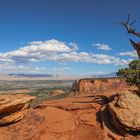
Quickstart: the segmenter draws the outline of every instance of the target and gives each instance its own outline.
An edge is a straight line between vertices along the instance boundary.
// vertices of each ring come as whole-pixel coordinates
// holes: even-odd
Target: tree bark
[[[132,45],[136,51],[138,55],[138,56],[140,60],[140,43],[137,43],[130,39],[130,41]]]

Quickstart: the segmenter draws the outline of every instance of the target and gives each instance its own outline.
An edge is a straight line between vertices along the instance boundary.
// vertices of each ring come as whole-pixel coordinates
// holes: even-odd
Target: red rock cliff
[[[83,93],[99,93],[111,91],[118,92],[122,90],[127,87],[127,84],[125,78],[100,78],[96,79],[92,78],[94,79],[82,79],[78,81],[76,81],[73,85],[73,91],[75,91]]]

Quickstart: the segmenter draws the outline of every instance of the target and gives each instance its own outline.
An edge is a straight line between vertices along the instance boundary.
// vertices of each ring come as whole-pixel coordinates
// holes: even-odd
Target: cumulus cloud
[[[101,64],[106,64],[121,65],[126,65],[131,61],[129,60],[120,59],[120,58],[109,55],[101,54],[93,54],[93,58],[92,56],[93,60],[92,58],[92,63]]]
[[[129,51],[127,52],[120,52],[119,55],[122,56],[134,57],[137,58],[138,56],[136,52],[137,51]]]
[[[70,42],[68,45],[73,48],[71,49],[74,51],[80,50],[79,49],[76,43]]]
[[[102,50],[108,51],[111,50],[111,47],[107,46],[109,45],[104,44],[96,43],[98,44],[93,43],[93,46],[97,47],[97,49]]]
[[[0,64],[0,73],[46,73],[47,71],[44,67],[30,66],[31,65],[26,66],[28,65],[18,65],[14,64],[4,63],[5,64]]]
[[[71,67],[69,67],[65,66],[67,67],[54,68],[52,68],[51,72],[54,74],[63,74],[61,75],[68,73],[71,69]]]
[[[35,56],[39,54],[40,55],[46,53],[54,53],[69,52],[73,51],[73,48],[71,48],[63,42],[53,39],[52,40],[44,41],[45,42],[41,41],[35,41],[28,43],[30,44],[26,46],[14,51],[8,52],[7,55],[8,56],[10,57],[23,56],[27,57],[28,54],[35,55]],[[74,48],[76,46],[75,44]]]
[[[71,61],[76,62],[84,62],[89,63],[102,64],[106,64],[121,65],[126,65],[130,62],[129,58],[128,60],[120,59],[120,58],[109,55],[101,54],[96,54],[84,52],[79,52],[81,53],[75,52],[71,52],[69,53],[64,53],[56,55],[53,57],[49,57],[48,59],[52,61],[60,62],[62,63]]]
[[[74,43],[67,44],[61,41],[60,41],[53,39],[52,40],[44,41],[34,41],[29,43],[29,45],[22,47],[17,50],[5,53],[4,55],[10,60],[10,59],[17,63],[22,63],[31,62],[42,61],[61,53],[67,53],[75,51],[78,49],[77,45]]]
[[[30,45],[27,46],[19,49],[22,51],[29,52],[34,52],[43,51],[47,52],[45,51],[50,52],[68,52],[72,51],[72,48],[71,48],[65,43],[64,42],[53,39],[52,40],[44,41],[45,42],[41,41],[34,41],[28,44]]]
[[[98,75],[107,74],[103,71],[99,71],[101,70],[92,72],[93,74]]]
[[[96,64],[104,64],[123,65],[127,65],[130,61],[130,59],[126,60],[121,58],[110,55],[104,54],[98,54],[86,52],[80,52],[78,47],[77,44],[70,42],[71,43],[66,43],[58,40],[52,39],[53,40],[43,41],[35,41],[31,42],[26,46],[20,48],[16,50],[7,52],[5,53],[0,53],[0,59],[1,71],[6,71],[6,69],[10,71],[10,70],[20,72],[24,71],[37,72],[41,71],[45,72],[47,70],[43,70],[43,68],[33,67],[29,65],[38,62],[44,62],[51,61],[60,63],[75,62],[95,63]],[[107,51],[107,49],[105,46],[104,49],[106,48]],[[125,54],[121,54],[119,55],[123,55]]]

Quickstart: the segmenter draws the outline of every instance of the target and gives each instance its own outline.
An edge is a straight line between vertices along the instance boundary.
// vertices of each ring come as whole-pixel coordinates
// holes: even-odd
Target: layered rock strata
[[[124,78],[101,78],[95,79],[97,78],[90,79],[91,78],[87,79],[82,79],[78,81],[75,81],[72,88],[74,92],[76,92],[82,94],[92,94],[96,93],[94,94],[100,93],[111,92],[113,91],[114,93],[122,91],[122,89],[127,88],[128,84],[127,86],[126,79]]]
[[[113,101],[108,104],[108,108],[111,115],[112,123],[116,129],[121,132],[121,133],[125,135],[125,133],[130,132],[135,132],[140,131],[140,107],[139,109],[140,101],[140,96],[139,98],[136,94],[132,94],[130,91],[126,91],[119,94],[117,95]]]
[[[17,94],[19,95],[0,95],[0,125],[3,125],[16,122],[22,119],[25,115],[26,114],[29,107],[30,103],[34,98],[35,100],[35,97],[22,94]]]

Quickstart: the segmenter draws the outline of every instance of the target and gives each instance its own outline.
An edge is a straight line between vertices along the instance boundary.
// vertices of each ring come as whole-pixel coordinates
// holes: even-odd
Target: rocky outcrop
[[[93,96],[94,97],[75,97],[56,100],[46,101],[34,109],[30,109],[23,119],[20,121],[14,124],[8,126],[0,127],[0,132],[1,140],[55,140],[105,140],[105,135],[104,131],[100,126],[100,116],[98,112],[101,106],[101,102],[103,105],[104,101],[104,98],[103,100],[101,95],[97,97]]]
[[[3,140],[63,140],[140,140],[139,129],[139,111],[140,113],[139,106],[139,97],[135,93],[136,88],[131,88],[131,92],[122,92],[119,96],[119,94],[115,95],[111,93],[109,94],[104,93],[87,96],[82,96],[70,97],[62,99],[46,101],[39,105],[34,108],[30,109],[22,120],[10,125],[0,127],[0,139]]]
[[[140,131],[140,107],[139,109],[140,101],[140,96],[139,98],[136,94],[132,94],[132,93],[128,91],[126,92],[127,91],[123,92],[117,96],[115,98],[112,102],[108,104],[108,108],[110,112],[112,120],[112,123],[115,127],[119,131],[124,135],[126,135],[127,132],[136,132]]]
[[[125,80],[127,79],[123,78],[100,78],[96,79],[92,78],[94,79],[82,79],[78,81],[75,81],[72,88],[74,92],[79,92],[81,94],[92,94],[97,93],[95,94],[100,93],[111,92],[113,91],[115,93],[121,91],[123,90],[121,89],[127,88],[127,84]]]
[[[2,127],[0,127],[0,132],[1,140],[23,140],[27,139],[34,140],[45,140],[43,139],[52,140],[86,140],[84,139],[91,140],[129,140],[130,137],[132,140],[136,140],[135,138],[139,136],[127,135],[125,138],[122,133],[116,130],[116,126],[114,127],[111,122],[111,117],[107,109],[106,98],[109,98],[101,94],[100,95],[88,96],[71,97],[63,99],[47,101],[39,105],[34,109],[30,109],[23,119],[20,121],[14,124]],[[18,133],[18,138],[17,136]]]
[[[29,108],[30,101],[34,99],[36,97],[20,94],[16,95],[0,95],[0,125],[3,125],[16,122],[22,119],[27,112],[28,106]]]
[[[62,90],[53,90],[52,92],[51,90],[51,95],[54,96],[61,95],[59,94],[63,94],[66,93]]]

